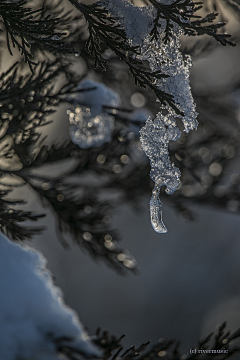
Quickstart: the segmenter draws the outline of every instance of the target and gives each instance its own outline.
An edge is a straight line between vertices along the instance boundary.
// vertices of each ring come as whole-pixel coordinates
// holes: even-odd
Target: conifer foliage
[[[133,155],[134,149],[139,148],[139,138],[131,131],[132,126],[136,129],[141,127],[143,120],[131,117],[131,109],[119,107],[114,109],[108,106],[102,106],[102,111],[114,117],[115,123],[111,142],[100,147],[87,149],[81,149],[68,139],[60,144],[53,144],[49,147],[40,136],[41,129],[48,126],[51,116],[61,104],[76,104],[77,94],[95,89],[79,89],[78,84],[92,70],[96,71],[99,77],[104,76],[108,84],[112,79],[110,67],[113,61],[124,62],[139,85],[153,90],[161,103],[166,104],[180,116],[179,104],[175,104],[173,95],[162,90],[156,84],[170,76],[162,71],[152,71],[146,62],[139,59],[140,45],[133,45],[117,16],[113,17],[105,6],[98,2],[90,5],[74,0],[68,1],[74,6],[68,10],[64,9],[66,2],[57,3],[44,1],[41,7],[31,8],[27,1],[1,1],[2,30],[7,39],[2,38],[2,47],[6,44],[11,54],[14,47],[18,49],[23,58],[1,74],[0,100],[1,104],[1,170],[2,177],[16,178],[31,187],[41,201],[55,213],[60,238],[65,243],[62,237],[64,231],[70,232],[78,244],[96,259],[100,258],[117,271],[124,272],[129,270],[135,271],[136,261],[117,246],[118,234],[110,228],[109,214],[118,203],[124,200],[136,203],[143,192],[148,193],[152,185],[146,177],[148,166],[147,161],[138,161]],[[227,33],[216,31],[224,26],[223,22],[214,23],[217,13],[202,18],[195,13],[203,5],[178,1],[168,4],[152,1],[156,17],[152,23],[150,36],[155,40],[158,35],[160,18],[165,20],[164,41],[170,36],[175,23],[188,35],[207,34],[215,38],[224,45],[231,42]],[[10,193],[17,185],[11,182],[2,192],[1,228],[3,232],[12,239],[29,239],[35,233],[41,230],[20,225],[23,220],[36,220],[40,215],[22,211],[19,206],[23,199],[11,200]],[[108,176],[108,181],[102,188],[114,188],[120,194],[114,203],[100,200],[96,188],[76,185],[68,181],[72,175],[84,175],[89,170],[99,176]],[[180,166],[183,182],[185,176],[200,181],[196,173],[203,164],[196,156],[191,162],[192,155],[185,156],[186,160],[180,155],[190,150],[187,144],[179,144],[174,152],[170,150],[170,158],[175,157],[174,161]],[[36,175],[31,169],[44,169],[44,165],[55,163],[74,158],[76,166],[65,172],[64,177],[52,178],[43,173]],[[185,201],[190,201],[189,197],[178,192],[167,200],[185,212]],[[86,62],[88,69],[78,76],[71,68],[71,63],[82,60]],[[217,206],[225,206],[229,199],[224,197],[212,199],[204,194],[198,201],[210,201]],[[53,86],[62,73],[65,79],[60,87]],[[21,71],[24,61],[28,64],[29,70]],[[199,139],[195,147],[199,148],[203,140]],[[111,52],[110,59],[105,56],[106,50]],[[81,187],[84,195],[75,194]],[[214,178],[214,186],[222,178]],[[205,188],[205,193],[212,189]],[[186,165],[190,160],[192,166]],[[106,71],[102,72],[104,66]]]
[[[153,0],[143,1],[146,7],[142,11],[151,21],[147,23],[148,36],[144,39],[131,38],[131,25],[124,23],[124,8],[133,10],[133,1],[121,0],[120,13],[106,0],[96,2],[90,5],[79,0],[41,1],[34,3],[27,0],[2,0],[0,4],[1,50],[7,49],[18,60],[0,75],[0,108],[1,112],[0,133],[0,230],[10,239],[16,241],[28,240],[44,230],[44,226],[29,226],[29,222],[36,222],[45,216],[44,208],[48,208],[55,216],[58,236],[64,246],[69,246],[66,234],[70,234],[74,241],[94,259],[103,261],[120,274],[138,273],[136,261],[132,255],[118,246],[119,232],[111,227],[111,216],[115,208],[124,201],[137,208],[143,194],[150,194],[154,184],[148,179],[150,167],[140,145],[139,132],[148,116],[133,111],[124,97],[124,91],[130,87],[133,94],[135,88],[148,99],[146,109],[159,114],[157,121],[148,120],[157,132],[172,131],[165,143],[160,144],[167,157],[163,165],[170,166],[174,162],[181,171],[181,187],[178,168],[173,167],[177,179],[171,189],[178,186],[178,190],[170,197],[161,195],[187,219],[193,218],[189,205],[195,202],[231,211],[240,212],[236,200],[240,193],[240,177],[235,174],[223,193],[222,181],[232,159],[238,155],[240,132],[234,113],[228,132],[206,116],[206,104],[211,104],[211,112],[216,115],[219,110],[219,99],[195,97],[199,118],[199,130],[192,143],[185,134],[180,135],[175,126],[179,118],[183,119],[186,132],[196,127],[188,124],[186,119],[189,103],[184,104],[184,96],[177,97],[170,85],[175,75],[174,71],[181,66],[189,67],[189,54],[193,56],[197,46],[182,50],[181,58],[165,58],[166,62],[181,61],[173,64],[175,70],[171,72],[164,64],[158,68],[146,57],[150,48],[164,49],[168,55],[172,45],[181,34],[189,36],[200,36],[207,48],[210,37],[222,45],[235,46],[234,40],[224,29],[225,24],[217,12],[202,15],[202,3],[188,0],[165,1]],[[106,118],[112,140],[98,142],[98,146],[81,147],[64,133],[62,142],[49,144],[42,134],[52,122],[52,117],[58,108],[69,106],[68,114],[76,136],[90,128],[94,136],[103,137],[99,123]],[[132,348],[122,354],[118,339],[105,339],[108,333],[98,333],[94,342],[106,350],[106,358],[111,358],[113,349],[117,351],[112,357],[147,359],[152,358],[181,359],[176,345],[172,357],[166,354],[172,342],[158,344],[144,355],[140,354],[145,348],[146,343],[138,349]],[[80,85],[90,74],[111,88],[108,93],[114,98],[113,90],[118,91],[121,99],[114,104],[106,98],[94,107],[89,100],[98,89],[99,84],[92,82],[87,88]],[[28,199],[21,198],[21,188],[28,189],[29,194],[36,197],[43,209],[41,213],[35,213],[35,209],[26,209]],[[56,342],[59,351],[70,359],[78,359],[78,353]],[[47,165],[65,167],[60,175],[49,174],[44,170]],[[80,180],[89,174],[98,179],[98,186]],[[102,193],[114,190],[116,195],[113,201],[103,200]],[[156,167],[163,160],[150,154],[152,169]],[[156,183],[155,195],[159,196],[160,188],[155,172],[152,178]],[[220,142],[225,144],[219,152],[210,151]],[[210,170],[211,179],[204,177],[207,166]],[[229,109],[222,104],[222,111],[229,117]],[[204,358],[202,354],[185,358],[198,359]],[[165,122],[169,114],[174,117],[171,123]],[[162,182],[167,187],[170,181],[166,176]],[[238,5],[228,2],[239,13]],[[216,341],[223,341],[221,332]],[[142,144],[147,136],[142,132]],[[157,207],[162,207],[158,197]],[[238,351],[232,349],[228,355]],[[92,115],[98,106],[97,114]],[[161,216],[157,210],[155,216]],[[81,71],[75,72],[77,66]],[[179,139],[174,143],[169,141]]]

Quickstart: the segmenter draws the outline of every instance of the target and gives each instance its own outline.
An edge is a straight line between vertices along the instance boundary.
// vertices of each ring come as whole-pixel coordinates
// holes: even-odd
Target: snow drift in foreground
[[[68,337],[74,339],[68,345],[80,351],[89,357],[93,357],[99,355],[99,351],[92,345],[88,336],[84,330],[74,311],[69,308],[64,304],[61,291],[54,285],[50,274],[46,267],[46,260],[41,254],[27,247],[23,247],[17,244],[11,242],[4,236],[0,234],[0,271],[1,275],[0,280],[0,339],[1,359],[8,360],[16,360],[18,357],[22,359],[49,360],[55,360],[59,359],[56,353],[56,348],[53,340],[63,337]]]

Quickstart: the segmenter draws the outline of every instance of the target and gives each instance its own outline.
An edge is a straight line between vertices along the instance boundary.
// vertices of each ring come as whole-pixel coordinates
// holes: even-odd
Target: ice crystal
[[[150,175],[155,184],[150,204],[151,221],[154,229],[158,232],[163,233],[168,231],[162,221],[162,204],[159,198],[160,190],[162,186],[166,186],[166,192],[171,195],[176,189],[180,182],[180,172],[170,160],[168,150],[169,141],[175,141],[180,137],[180,132],[176,122],[177,118],[181,118],[183,123],[185,133],[196,128],[198,123],[196,119],[197,115],[189,83],[189,69],[191,66],[191,59],[189,55],[184,57],[179,50],[180,46],[180,37],[184,31],[174,22],[171,29],[172,35],[170,41],[165,44],[163,40],[165,36],[166,23],[166,19],[159,19],[159,35],[157,40],[151,39],[150,32],[153,26],[153,22],[157,15],[156,10],[153,6],[142,7],[138,7],[131,4],[126,0],[103,0],[99,3],[108,8],[112,16],[114,16],[125,30],[130,43],[134,46],[140,46],[140,54],[135,55],[138,60],[147,61],[152,72],[160,71],[169,76],[166,78],[156,79],[154,84],[160,90],[166,93],[173,95],[175,103],[178,108],[184,115],[177,115],[173,108],[166,104],[161,104],[160,111],[154,120],[148,119],[145,125],[140,131],[140,140],[143,148],[150,160],[151,166],[151,171]]]
[[[112,136],[112,132],[114,128],[114,117],[103,111],[103,107],[105,106],[114,108],[119,105],[120,101],[118,95],[112,90],[104,85],[98,83],[91,80],[87,80],[79,84],[78,89],[83,90],[90,89],[90,91],[84,91],[68,99],[69,102],[73,102],[76,106],[74,111],[68,110],[69,120],[71,125],[69,131],[71,140],[81,148],[85,149],[93,147],[99,147],[106,143],[111,141]]]
[[[112,116],[105,114],[101,114],[95,117],[93,117],[90,109],[86,107],[76,107],[74,112],[69,112],[69,120],[71,125],[69,131],[71,140],[81,148],[84,149],[101,146],[105,143],[110,142],[112,137],[112,131],[114,127],[114,121]]]
[[[167,232],[167,230],[162,220],[162,204],[159,198],[159,194],[161,185],[157,183],[154,188],[152,192],[152,196],[150,202],[150,207],[151,223],[155,231],[159,233],[163,233]]]

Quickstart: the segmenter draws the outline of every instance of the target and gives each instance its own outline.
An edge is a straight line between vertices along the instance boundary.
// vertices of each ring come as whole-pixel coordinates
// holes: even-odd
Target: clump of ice
[[[166,192],[172,194],[176,189],[180,182],[180,172],[169,159],[168,148],[169,141],[176,141],[180,136],[180,131],[177,126],[176,119],[181,117],[185,133],[197,128],[197,114],[189,83],[189,69],[191,66],[191,59],[189,55],[184,58],[179,50],[180,46],[180,37],[183,31],[177,24],[173,23],[171,39],[165,45],[164,41],[166,25],[166,20],[158,19],[161,25],[158,29],[159,33],[157,40],[152,40],[149,34],[153,26],[153,22],[157,15],[156,10],[153,6],[143,7],[138,7],[131,4],[126,0],[101,0],[98,5],[105,6],[125,30],[130,43],[134,46],[139,46],[140,51],[140,55],[135,55],[137,59],[147,61],[152,72],[160,71],[169,76],[168,78],[156,79],[154,85],[160,90],[172,95],[177,106],[184,115],[177,115],[173,109],[167,104],[160,107],[161,111],[156,116],[154,120],[148,119],[145,125],[140,131],[140,140],[143,148],[150,160],[151,166],[151,177],[155,183],[155,185],[150,203],[151,222],[154,228],[157,232],[166,232],[167,230],[162,221],[162,203],[160,202],[159,195],[161,186],[166,186]]]
[[[97,147],[101,146],[106,143],[110,142],[112,138],[112,132],[114,128],[114,120],[112,116],[105,113],[100,114],[94,117],[91,112],[90,108],[84,107],[76,107],[74,112],[69,112],[69,120],[71,125],[69,131],[70,136],[73,143],[77,144],[80,148],[85,149],[93,147]]]
[[[0,339],[1,359],[8,360],[25,359],[46,360],[56,360],[60,358],[57,354],[55,345],[53,339],[64,337],[73,338],[68,344],[80,351],[87,356],[92,357],[100,355],[98,350],[92,345],[75,312],[69,308],[64,304],[61,291],[54,285],[50,274],[46,268],[46,261],[41,254],[29,248],[10,242],[2,233],[0,236],[0,287],[1,291],[0,298]]]
[[[161,187],[161,183],[157,184],[156,184],[152,192],[152,196],[150,202],[150,207],[151,223],[155,231],[159,233],[163,233],[167,232],[167,230],[162,220],[162,204],[159,198],[160,189]]]
[[[91,80],[87,80],[79,84],[78,90],[91,89],[93,90],[80,92],[67,100],[74,103],[76,107],[74,111],[68,110],[69,120],[71,125],[70,128],[70,134],[71,140],[81,148],[85,149],[93,147],[98,147],[111,141],[112,137],[112,132],[114,128],[114,117],[103,110],[104,106],[112,108],[119,106],[120,102],[118,94],[111,89],[104,85]]]

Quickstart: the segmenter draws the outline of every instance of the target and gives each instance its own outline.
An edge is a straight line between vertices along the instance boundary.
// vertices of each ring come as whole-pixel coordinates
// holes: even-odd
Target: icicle
[[[154,120],[148,119],[145,125],[140,131],[140,139],[143,149],[150,160],[151,168],[150,178],[156,183],[150,203],[151,221],[155,231],[163,233],[168,231],[162,221],[162,204],[159,198],[160,186],[166,186],[166,194],[173,194],[180,182],[180,172],[170,160],[168,149],[169,141],[176,141],[180,136],[180,132],[176,122],[177,118],[182,120],[185,133],[197,128],[197,114],[190,87],[189,80],[189,69],[191,66],[191,60],[190,56],[183,57],[180,51],[180,36],[184,33],[177,23],[171,23],[171,29],[172,35],[170,41],[165,43],[164,38],[166,34],[165,31],[167,24],[165,19],[159,18],[159,35],[157,40],[152,40],[150,35],[157,12],[153,6],[142,7],[138,7],[131,4],[126,0],[101,0],[99,4],[105,6],[124,28],[131,45],[140,47],[140,54],[136,55],[136,58],[141,61],[147,61],[152,72],[161,72],[169,76],[166,78],[156,79],[154,84],[159,90],[172,95],[176,105],[184,115],[176,115],[176,112],[167,104],[161,106],[159,112]],[[167,0],[167,3],[172,3],[174,0]]]
[[[149,205],[150,203],[150,211],[151,223],[154,230],[159,233],[165,233],[168,231],[164,224],[162,220],[162,203],[159,198],[160,190],[161,186],[160,184],[156,184],[152,192],[152,196]]]

